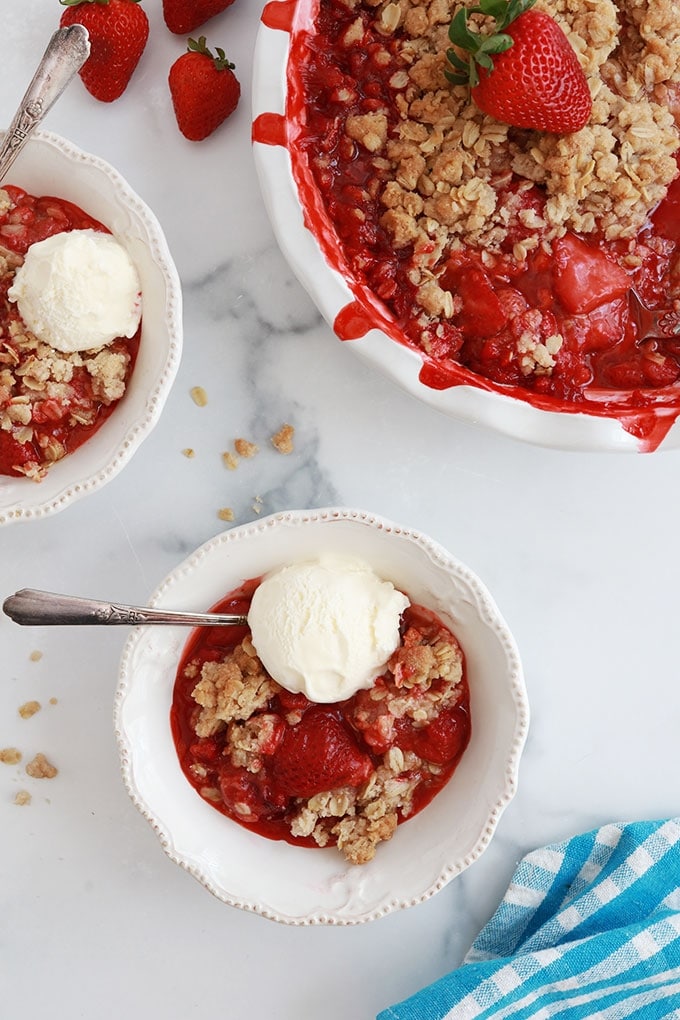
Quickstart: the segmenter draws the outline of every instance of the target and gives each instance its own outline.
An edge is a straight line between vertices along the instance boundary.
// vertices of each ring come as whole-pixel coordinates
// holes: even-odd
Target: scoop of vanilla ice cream
[[[290,692],[303,692],[312,702],[325,703],[345,700],[362,688],[368,688],[381,673],[400,641],[400,617],[410,601],[389,582],[380,579],[364,561],[352,557],[324,556],[317,560],[289,565],[267,575],[254,592],[248,617],[253,644],[262,663],[273,678]]]
[[[8,298],[16,303],[24,324],[37,338],[63,353],[97,349],[110,343],[117,337],[131,338],[137,330],[141,316],[141,289],[137,270],[127,251],[112,235],[88,229],[55,234],[30,246],[8,292]]]

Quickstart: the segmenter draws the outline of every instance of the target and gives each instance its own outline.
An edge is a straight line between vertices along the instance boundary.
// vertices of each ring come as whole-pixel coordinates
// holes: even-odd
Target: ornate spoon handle
[[[130,606],[29,589],[23,589],[4,600],[3,612],[19,625],[142,625],[157,624],[199,626],[247,625],[247,616],[229,614],[189,613],[163,610],[154,608]]]
[[[90,52],[89,34],[82,25],[75,24],[58,30],[53,34],[32,80],[24,96],[0,148],[0,181],[3,179],[30,135],[62,93],[66,87],[85,62]]]

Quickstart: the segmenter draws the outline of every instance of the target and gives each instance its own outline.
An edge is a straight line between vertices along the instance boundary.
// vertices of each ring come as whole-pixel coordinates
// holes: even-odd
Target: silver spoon
[[[76,24],[58,30],[53,34],[32,80],[8,129],[0,150],[0,181],[4,178],[29,137],[88,58],[90,51],[89,34],[84,26]]]
[[[649,338],[667,339],[680,336],[680,312],[674,309],[654,310],[650,309],[642,302],[634,288],[630,290],[630,308],[634,321],[638,328],[637,344]]]
[[[200,626],[247,625],[247,616],[232,614],[190,613],[146,607],[131,606],[30,589],[22,589],[6,599],[3,604],[3,612],[18,624],[31,626],[60,625],[141,625],[156,624]]]

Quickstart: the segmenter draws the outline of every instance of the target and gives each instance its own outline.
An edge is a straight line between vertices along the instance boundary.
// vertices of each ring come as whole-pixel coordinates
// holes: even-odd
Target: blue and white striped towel
[[[476,939],[461,967],[411,998],[380,1013],[379,1020],[525,1020],[600,1018],[604,1020],[653,1020],[680,1016],[680,817],[669,820],[608,825],[572,839],[534,851],[521,861],[501,904]]]

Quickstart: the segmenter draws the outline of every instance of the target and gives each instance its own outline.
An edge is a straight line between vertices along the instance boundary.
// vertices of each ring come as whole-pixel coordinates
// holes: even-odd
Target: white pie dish
[[[454,418],[536,445],[566,450],[634,452],[680,448],[680,389],[671,386],[667,391],[650,392],[645,406],[632,412],[614,391],[602,391],[587,412],[570,403],[556,410],[558,402],[508,394],[508,389],[466,371],[463,380],[454,385],[428,380],[426,357],[411,347],[388,308],[349,270],[342,247],[297,139],[288,141],[289,125],[303,123],[305,117],[299,82],[292,72],[302,61],[300,41],[303,32],[312,31],[319,0],[299,0],[293,6],[275,2],[265,5],[256,42],[253,81],[253,140],[254,158],[264,201],[277,241],[293,272],[310,295],[328,324],[350,349],[418,399]],[[337,325],[350,317],[355,331],[343,336]]]
[[[138,356],[124,396],[101,427],[83,445],[53,465],[40,483],[24,477],[0,476],[0,525],[20,520],[38,519],[60,510],[110,481],[125,465],[157,423],[179,367],[182,344],[182,296],[179,278],[161,226],[154,214],[114,168],[96,156],[88,154],[61,137],[47,132],[37,132],[22,150],[3,184],[13,184],[35,195],[52,195],[71,202],[105,225],[130,253],[140,275],[143,305],[142,332]]]
[[[433,609],[459,638],[466,657],[471,703],[472,737],[450,782],[421,813],[399,826],[391,841],[379,846],[374,860],[362,866],[349,865],[335,848],[308,849],[266,839],[234,823],[201,799],[181,772],[170,728],[169,715],[177,668],[188,636],[186,628],[149,626],[132,633],[123,651],[115,707],[115,728],[125,785],[134,803],[154,829],[166,854],[224,902],[284,923],[347,925],[367,921],[426,900],[474,862],[488,846],[500,817],[516,791],[519,763],[527,732],[529,713],[521,664],[514,640],[482,581],[427,536],[359,509],[334,508],[306,511],[286,511],[217,535],[177,567],[157,588],[149,604],[203,612],[244,581],[283,564],[327,552],[359,556],[417,601]]]

